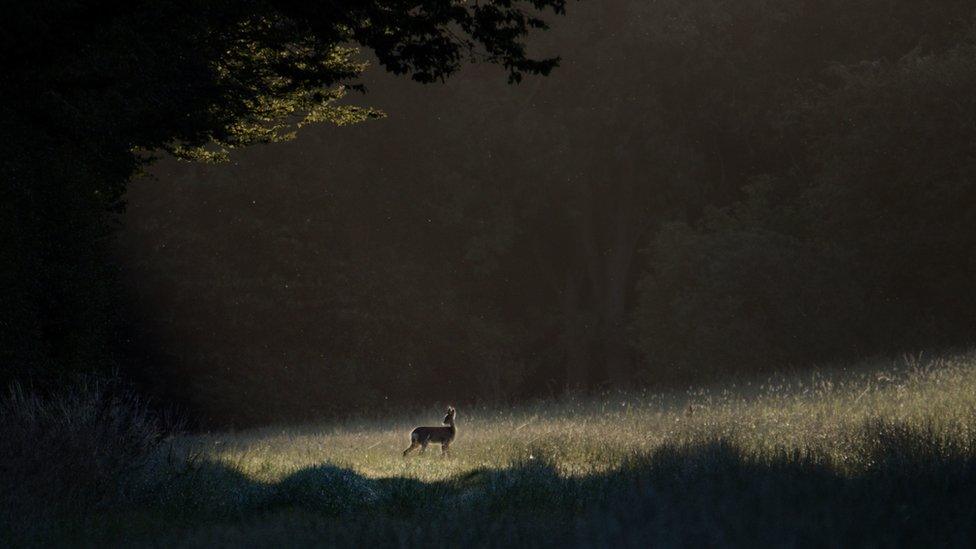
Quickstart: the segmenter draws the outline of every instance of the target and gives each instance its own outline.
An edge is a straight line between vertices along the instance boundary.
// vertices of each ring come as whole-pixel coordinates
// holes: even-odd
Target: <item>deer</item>
[[[441,444],[442,455],[449,455],[449,447],[456,435],[457,429],[455,424],[456,410],[452,407],[448,407],[447,412],[443,420],[443,426],[423,426],[415,428],[410,434],[411,442],[410,446],[402,452],[404,457],[419,446],[421,447],[421,453],[425,452],[429,443],[437,443]]]

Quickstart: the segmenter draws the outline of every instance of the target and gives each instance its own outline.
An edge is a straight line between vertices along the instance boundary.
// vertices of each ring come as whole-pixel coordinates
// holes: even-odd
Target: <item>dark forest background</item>
[[[562,58],[549,77],[527,77],[515,86],[506,83],[505,67],[474,65],[443,84],[424,86],[374,70],[362,77],[369,93],[352,99],[388,113],[384,119],[363,108],[330,113],[331,121],[363,121],[353,126],[308,126],[295,141],[231,151],[229,164],[206,164],[164,159],[130,184],[120,207],[126,176],[74,193],[62,179],[35,186],[6,185],[2,206],[4,304],[0,340],[7,378],[56,379],[91,370],[117,371],[165,402],[176,402],[205,423],[240,424],[319,417],[431,400],[506,401],[578,391],[689,383],[874,355],[971,344],[976,324],[976,13],[970,1],[851,0],[622,0],[573,3],[551,31],[530,37],[533,50]],[[138,158],[79,150],[44,157],[38,150],[66,150],[31,134],[3,145],[6,158],[21,159],[17,173],[86,173],[86,182],[137,171]],[[127,151],[104,143],[127,129],[88,134],[86,116],[112,121],[112,112],[94,111],[72,121],[88,139],[71,141],[72,147]],[[0,118],[12,134],[29,124],[9,96]],[[151,80],[132,97],[176,93]],[[170,141],[143,132],[145,150],[157,150]],[[204,143],[214,136],[188,128],[185,141]],[[239,144],[272,140],[246,135]]]

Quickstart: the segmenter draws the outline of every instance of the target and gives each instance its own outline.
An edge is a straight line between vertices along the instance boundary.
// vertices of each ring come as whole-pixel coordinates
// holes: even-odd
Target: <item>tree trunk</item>
[[[607,279],[606,297],[603,304],[602,319],[602,340],[604,348],[604,355],[606,378],[613,387],[622,387],[628,385],[631,377],[630,348],[627,339],[627,310],[626,301],[629,290],[630,278],[629,274],[619,270]]]
[[[563,309],[564,325],[563,336],[564,340],[566,377],[565,384],[565,392],[570,393],[587,390],[590,380],[589,364],[590,366],[589,339],[585,323],[585,316],[581,307],[582,276],[570,270],[567,275],[563,298]]]
[[[637,243],[640,235],[639,211],[633,196],[633,183],[622,181],[615,215],[610,216],[611,225],[607,231],[608,249],[605,257],[604,274],[600,295],[601,337],[603,342],[606,380],[614,387],[625,387],[630,384],[632,373],[631,349],[627,340],[628,314],[628,299],[631,294]]]

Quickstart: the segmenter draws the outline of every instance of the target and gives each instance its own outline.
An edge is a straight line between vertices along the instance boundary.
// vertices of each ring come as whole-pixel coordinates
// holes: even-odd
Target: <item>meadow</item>
[[[974,546],[976,537],[976,352],[928,358],[915,356],[686,391],[610,393],[595,396],[458,410],[458,437],[446,458],[435,445],[422,455],[401,457],[413,426],[437,424],[447,401],[391,417],[218,433],[173,436],[152,445],[127,430],[132,447],[126,460],[67,467],[61,476],[44,475],[66,457],[47,456],[34,466],[19,466],[8,451],[5,483],[22,488],[5,496],[0,533],[17,545],[45,544],[187,546],[702,546]],[[104,473],[79,490],[65,489],[88,469]],[[27,423],[8,401],[3,417],[9,445],[13,419]],[[31,417],[68,421],[39,402]],[[76,418],[68,429],[89,428]],[[44,441],[23,444],[43,451]],[[106,445],[119,436],[109,428]]]

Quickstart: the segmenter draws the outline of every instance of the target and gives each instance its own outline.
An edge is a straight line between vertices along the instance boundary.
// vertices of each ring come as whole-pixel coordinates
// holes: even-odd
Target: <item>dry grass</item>
[[[352,470],[368,478],[406,477],[426,482],[442,481],[477,469],[501,469],[526,460],[541,459],[556,466],[562,475],[588,475],[616,469],[634,455],[647,454],[665,444],[684,444],[719,438],[757,455],[782,450],[817,448],[838,463],[854,462],[852,442],[867,423],[879,419],[898,424],[930,428],[947,436],[972,436],[976,417],[976,354],[928,360],[916,356],[886,363],[861,364],[855,370],[776,378],[738,387],[667,394],[645,393],[607,394],[595,399],[540,403],[507,410],[488,408],[459,411],[459,433],[450,458],[442,458],[438,447],[432,445],[427,455],[402,459],[399,452],[409,445],[408,432],[417,425],[437,423],[442,407],[432,405],[429,414],[370,421],[298,427],[267,428],[237,433],[189,437],[176,442],[181,451],[226,465],[257,481],[274,482],[300,469],[325,463]]]

